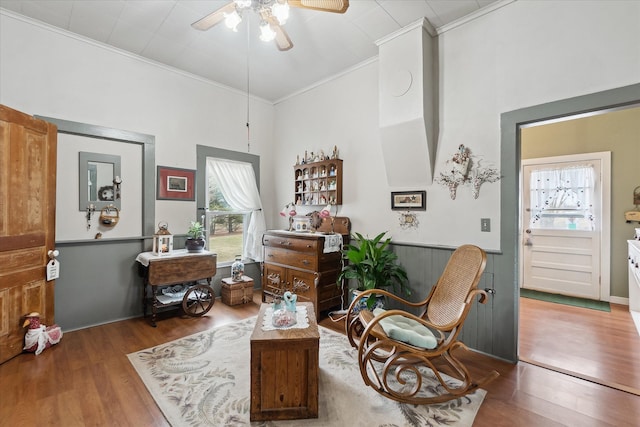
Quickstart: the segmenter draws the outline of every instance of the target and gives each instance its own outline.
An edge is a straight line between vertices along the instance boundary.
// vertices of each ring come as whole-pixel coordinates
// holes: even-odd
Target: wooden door
[[[7,107],[0,105],[0,364],[22,352],[25,330],[21,327],[26,313],[37,311],[42,315],[41,322],[47,325],[54,324],[54,281],[46,281],[46,265],[48,261],[48,251],[54,249],[57,130],[56,126]]]
[[[533,159],[523,162],[523,273],[522,287],[530,289],[597,300],[601,298],[600,280],[601,276],[602,188],[601,159],[595,158],[569,161],[566,156],[543,159]],[[580,172],[590,170],[588,174]]]

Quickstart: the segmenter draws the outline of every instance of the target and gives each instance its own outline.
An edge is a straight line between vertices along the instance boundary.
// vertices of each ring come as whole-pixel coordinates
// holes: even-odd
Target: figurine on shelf
[[[338,151],[337,146],[334,146],[333,151],[331,157],[331,159],[338,159]]]

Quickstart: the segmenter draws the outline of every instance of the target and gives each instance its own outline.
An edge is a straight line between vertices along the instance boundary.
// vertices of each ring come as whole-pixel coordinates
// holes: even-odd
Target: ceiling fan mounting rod
[[[235,0],[236,7],[241,10],[247,9],[251,9],[257,12],[264,10],[269,10],[274,3],[278,2],[282,4],[287,3],[287,0]]]

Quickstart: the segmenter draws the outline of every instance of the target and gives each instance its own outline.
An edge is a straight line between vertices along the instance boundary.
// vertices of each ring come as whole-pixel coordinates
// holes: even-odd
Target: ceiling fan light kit
[[[284,51],[291,49],[293,44],[282,27],[289,17],[290,6],[300,8],[326,12],[345,13],[349,5],[348,0],[234,0],[192,24],[193,28],[204,31],[224,20],[226,26],[236,32],[238,26],[242,21],[242,15],[245,10],[251,10],[260,17],[260,40],[267,42],[274,40],[279,50]]]

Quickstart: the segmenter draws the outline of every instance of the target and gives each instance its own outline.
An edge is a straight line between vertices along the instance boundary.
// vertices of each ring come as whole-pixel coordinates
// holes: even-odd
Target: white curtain
[[[562,210],[563,211],[574,211],[587,220],[593,225],[593,205],[595,178],[593,165],[585,165],[539,169],[531,172],[530,179],[530,201],[532,213],[531,220],[533,226],[545,212]]]
[[[220,159],[207,158],[207,172],[212,175],[219,185],[223,196],[232,209],[236,210],[251,211],[249,223],[247,230],[245,245],[243,249],[243,258],[249,258],[262,262],[262,245],[261,238],[266,226],[261,201],[256,182],[255,174],[251,164]]]

